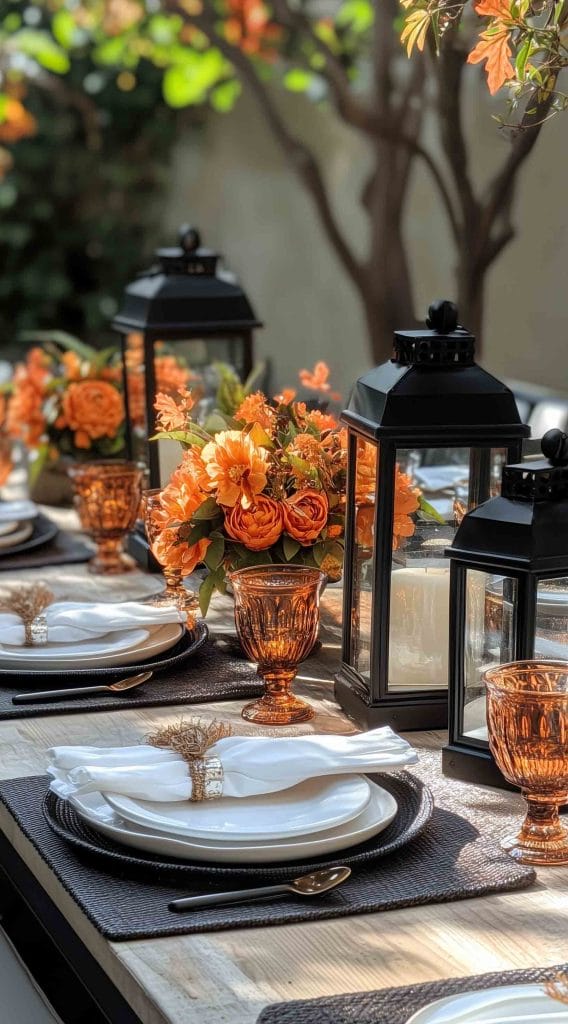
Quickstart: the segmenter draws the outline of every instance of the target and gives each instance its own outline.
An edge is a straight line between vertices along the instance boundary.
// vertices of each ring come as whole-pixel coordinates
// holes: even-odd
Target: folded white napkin
[[[184,621],[184,614],[175,606],[157,607],[136,602],[112,603],[57,602],[47,606],[43,613],[47,622],[48,642],[63,643],[79,642],[99,637],[115,631],[146,626],[155,626]],[[0,643],[15,646],[23,646],[25,641],[25,628],[21,618],[15,613],[0,613]]]
[[[417,763],[419,757],[407,741],[398,736],[387,726],[364,733],[346,736],[328,735],[312,735],[297,737],[231,737],[220,739],[206,753],[219,757],[224,771],[223,797],[247,797],[284,790],[312,777],[392,770]],[[190,800],[192,785],[187,763],[177,753],[147,745],[109,748],[59,746],[48,751],[52,790],[64,798],[77,792],[97,791],[156,801],[185,801]]]
[[[28,500],[16,500],[10,501],[0,502],[0,524],[11,522],[21,522],[35,518],[38,514],[38,508],[34,503]]]

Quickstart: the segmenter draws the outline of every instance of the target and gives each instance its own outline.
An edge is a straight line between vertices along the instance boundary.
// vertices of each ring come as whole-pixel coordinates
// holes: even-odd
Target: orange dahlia
[[[281,535],[283,527],[283,517],[281,505],[269,496],[260,494],[252,505],[245,508],[236,503],[227,513],[225,519],[225,528],[229,536],[243,544],[248,549],[253,551],[266,550],[276,543]]]
[[[71,383],[63,395],[61,414],[56,424],[60,428],[66,427],[74,432],[74,442],[77,448],[88,449],[93,441],[104,437],[115,438],[124,419],[124,407],[121,395],[113,385],[105,381],[86,379],[81,381]]]
[[[217,501],[222,505],[232,507],[239,503],[244,508],[249,508],[267,484],[268,458],[267,452],[255,444],[249,436],[237,430],[219,432],[214,440],[205,445],[201,453],[208,479],[208,490],[216,492]]]

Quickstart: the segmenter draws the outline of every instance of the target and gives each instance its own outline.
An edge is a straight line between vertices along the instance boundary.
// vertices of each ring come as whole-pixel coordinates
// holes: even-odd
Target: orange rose
[[[309,546],[319,535],[326,525],[329,512],[329,505],[326,493],[309,488],[298,492],[283,502],[283,514],[285,531],[294,539],[304,546]]]
[[[74,431],[74,441],[77,447],[87,449],[91,447],[91,441],[105,437],[114,438],[124,419],[124,408],[122,398],[116,388],[107,382],[88,379],[71,384],[63,396],[62,405],[62,414],[58,422],[58,426],[66,426]]]
[[[282,533],[283,523],[282,508],[280,504],[270,497],[261,494],[256,497],[254,504],[245,509],[238,503],[228,511],[225,520],[225,527],[229,536],[243,544],[248,549],[254,551],[266,550],[277,542]]]

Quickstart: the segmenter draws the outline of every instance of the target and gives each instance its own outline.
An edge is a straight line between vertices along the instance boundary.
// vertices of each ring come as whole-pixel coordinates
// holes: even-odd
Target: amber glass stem
[[[266,693],[266,699],[275,704],[287,705],[291,698],[290,689],[291,684],[296,675],[296,670],[265,670],[259,665],[258,673],[263,679],[265,683]]]
[[[522,794],[527,802],[527,814],[519,835],[519,840],[545,842],[564,837],[566,833],[566,829],[561,823],[559,816],[559,804],[564,803],[567,797],[567,793],[562,793],[540,797],[522,790]]]
[[[123,572],[122,559],[123,549],[122,538],[106,538],[97,541],[97,549],[95,557],[91,563],[93,571],[99,573]]]
[[[183,588],[182,577],[181,570],[164,566],[163,567],[163,573],[166,583],[167,589],[166,593],[174,595],[180,593],[180,587]]]

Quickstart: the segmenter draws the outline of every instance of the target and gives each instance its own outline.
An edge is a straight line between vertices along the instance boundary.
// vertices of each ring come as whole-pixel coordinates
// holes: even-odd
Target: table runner
[[[359,867],[345,884],[318,900],[306,901],[293,898],[205,909],[181,915],[167,911],[167,902],[181,891],[170,884],[157,884],[156,879],[125,884],[125,880],[102,868],[102,862],[79,857],[74,849],[52,832],[42,816],[41,805],[48,784],[44,777],[8,780],[0,785],[0,798],[24,832],[98,930],[113,941],[235,928],[261,926],[325,919],[413,905],[449,901],[528,887],[536,878],[532,869],[518,865],[494,844],[495,820],[482,809],[468,813],[469,820],[461,816],[461,804],[440,773],[440,756],[426,755],[419,774],[433,789],[437,805],[430,823],[420,837],[392,855]],[[209,878],[192,889],[184,882],[183,893],[233,888],[233,883],[214,884]],[[339,852],[333,862],[343,862]]]
[[[548,968],[533,968],[442,980],[422,984],[306,1000],[293,1000],[289,1002],[273,1004],[263,1010],[257,1020],[257,1024],[406,1024],[413,1013],[436,1000],[471,990],[480,991],[499,985],[527,984],[554,979],[559,973],[568,970],[568,963]]]
[[[16,705],[12,704],[12,695],[27,689],[23,672],[20,682],[8,687],[0,677],[0,720],[59,714],[119,710],[127,708],[197,704],[227,700],[251,699],[262,694],[263,686],[254,668],[243,656],[237,641],[231,637],[211,636],[204,646],[172,673],[167,670],[156,675],[141,687],[121,695],[109,692],[42,703]],[[36,689],[54,689],[63,684],[54,677],[42,684],[37,683]],[[130,673],[127,665],[116,674],[124,678]],[[85,677],[84,685],[92,681]],[[68,685],[82,685],[75,681]],[[91,680],[96,683],[106,680]]]

